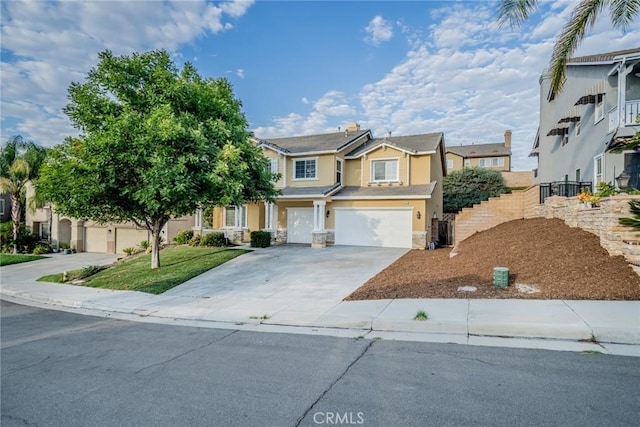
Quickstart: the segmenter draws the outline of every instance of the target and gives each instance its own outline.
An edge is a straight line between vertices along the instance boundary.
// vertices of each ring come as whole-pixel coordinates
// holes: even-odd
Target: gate
[[[438,238],[440,246],[449,246],[453,245],[454,241],[454,227],[455,221],[450,219],[448,220],[442,220],[438,221]]]

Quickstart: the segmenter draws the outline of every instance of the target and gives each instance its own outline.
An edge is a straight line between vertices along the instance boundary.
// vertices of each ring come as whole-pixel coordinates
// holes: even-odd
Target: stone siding
[[[427,246],[427,232],[413,232],[412,237],[412,248],[415,249],[425,249]]]
[[[277,243],[287,243],[287,229],[279,229],[276,231],[276,235],[275,240]]]

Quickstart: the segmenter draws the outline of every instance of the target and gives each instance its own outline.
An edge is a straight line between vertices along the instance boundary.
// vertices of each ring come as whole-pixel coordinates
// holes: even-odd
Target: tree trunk
[[[18,255],[18,238],[20,222],[21,214],[21,203],[19,198],[21,194],[10,194],[11,204],[11,215],[13,226],[13,241],[14,239],[13,248],[13,253]]]
[[[160,267],[160,254],[161,232],[162,228],[165,224],[160,221],[154,222],[152,227],[151,234],[152,241],[151,243],[152,247],[151,268],[154,269]]]

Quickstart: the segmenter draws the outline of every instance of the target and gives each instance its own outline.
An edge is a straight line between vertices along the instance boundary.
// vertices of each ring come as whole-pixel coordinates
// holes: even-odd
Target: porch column
[[[313,201],[314,207],[314,226],[312,234],[312,248],[322,248],[326,247],[327,233],[325,229],[325,215],[326,201]]]
[[[270,231],[275,230],[275,224],[274,209],[275,205],[272,203],[265,203],[265,229]]]
[[[325,231],[325,217],[324,213],[326,205],[326,201],[314,201],[314,231]]]

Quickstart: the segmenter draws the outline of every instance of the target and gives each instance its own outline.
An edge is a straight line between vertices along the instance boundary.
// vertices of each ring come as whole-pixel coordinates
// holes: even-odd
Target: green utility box
[[[499,288],[504,288],[508,287],[509,283],[509,269],[504,267],[494,267],[494,287]]]

